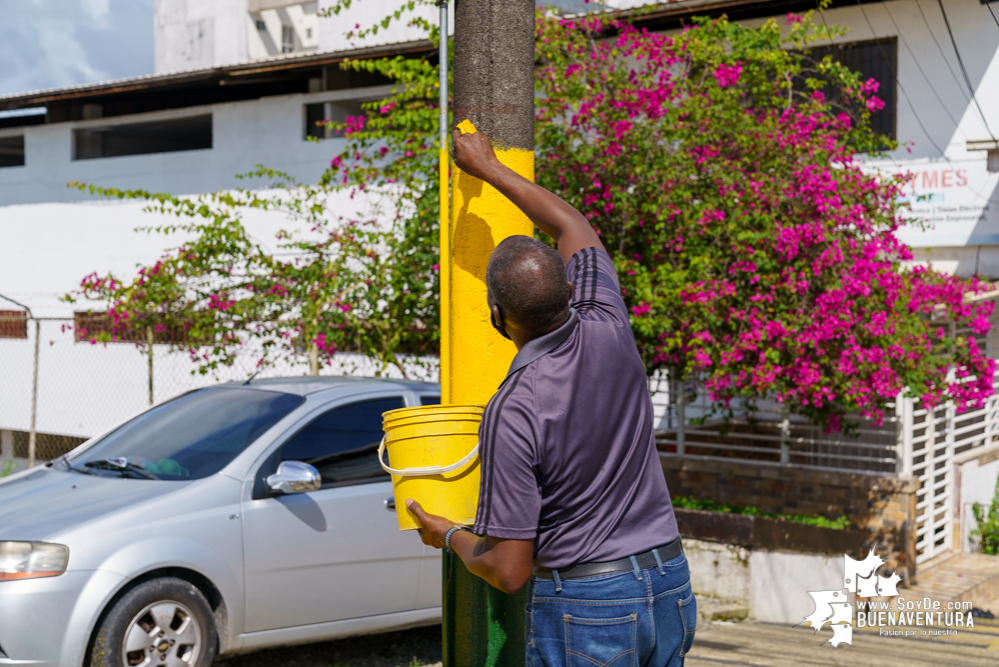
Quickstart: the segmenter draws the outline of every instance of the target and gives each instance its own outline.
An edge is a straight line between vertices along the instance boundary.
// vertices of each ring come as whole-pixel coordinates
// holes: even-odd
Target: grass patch
[[[698,499],[680,496],[672,499],[673,506],[678,508],[711,511],[761,517],[777,520],[839,530],[843,530],[849,527],[849,520],[845,515],[833,520],[817,515],[795,514],[781,514],[764,512],[758,508],[717,502],[709,499]]]

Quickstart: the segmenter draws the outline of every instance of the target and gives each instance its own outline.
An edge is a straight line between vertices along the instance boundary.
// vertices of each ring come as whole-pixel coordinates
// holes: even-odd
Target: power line
[[[991,8],[989,2],[985,2],[986,6],[990,12],[990,13],[993,17],[993,18],[996,23],[998,27],[999,25],[999,19]]]
[[[954,81],[957,85],[959,91],[966,100],[970,101],[966,92],[958,80],[957,76],[934,33],[921,7],[919,0],[915,0],[915,4],[930,35],[940,54],[943,61],[951,74]]]
[[[955,129],[963,136],[967,139],[960,127],[960,123],[951,113],[947,105],[940,96],[932,82],[923,69],[916,56],[898,25],[895,21],[890,11],[886,2],[882,1],[882,4],[892,23],[895,28],[898,35],[913,61],[930,88],[934,96],[943,108],[946,114],[952,121],[955,125]]]
[[[937,0],[939,6],[953,47],[960,67],[966,83],[968,87],[975,105],[983,121],[987,132],[992,140],[996,141],[979,104],[972,84],[962,60],[947,16],[943,5],[942,0]]]
[[[916,111],[915,107],[906,92],[898,76],[896,71],[878,39],[875,31],[861,3],[861,0],[857,0],[857,4],[873,36],[875,37],[875,41],[896,83],[897,88],[902,94],[909,106],[916,121],[933,147],[942,155],[946,158],[945,151],[938,146],[926,128]]]

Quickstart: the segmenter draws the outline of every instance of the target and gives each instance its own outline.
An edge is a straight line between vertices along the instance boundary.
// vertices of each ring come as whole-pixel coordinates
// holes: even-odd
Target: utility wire
[[[989,2],[985,2],[986,6],[989,10],[993,18],[997,25],[998,27],[999,25],[999,19],[991,8],[991,6]]]
[[[953,79],[956,84],[959,91],[966,101],[970,101],[966,91],[959,81],[956,73],[950,63],[934,33],[921,7],[919,0],[915,0],[918,10],[927,29],[941,56],[942,61],[944,62],[952,76]]]
[[[959,121],[954,117],[936,89],[931,80],[923,69],[916,56],[898,25],[895,21],[886,2],[882,1],[883,6],[905,48],[908,52],[920,73],[929,86],[934,96],[943,108],[946,114],[954,124],[956,131],[967,139],[960,127]]]
[[[953,47],[958,60],[959,65],[975,105],[983,121],[985,128],[993,142],[997,141],[990,128],[979,104],[972,84],[962,60],[947,16],[943,5],[942,0],[937,0],[939,6]]]
[[[882,55],[892,74],[898,89],[902,94],[909,106],[917,123],[922,130],[932,146],[946,159],[945,151],[939,147],[930,134],[923,123],[897,75],[896,71],[878,39],[875,31],[861,3],[861,0],[857,0],[857,4],[869,28]]]

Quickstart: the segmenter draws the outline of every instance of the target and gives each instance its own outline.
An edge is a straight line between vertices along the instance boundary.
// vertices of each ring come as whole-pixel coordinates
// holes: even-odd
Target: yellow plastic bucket
[[[405,506],[406,499],[414,499],[429,513],[443,516],[461,524],[474,524],[479,494],[480,468],[478,456],[478,432],[484,405],[436,405],[393,410],[383,414],[384,438],[379,449],[379,462],[392,477],[397,516],[400,530],[413,530],[419,527],[414,516]],[[383,454],[386,448],[390,457],[387,464]]]

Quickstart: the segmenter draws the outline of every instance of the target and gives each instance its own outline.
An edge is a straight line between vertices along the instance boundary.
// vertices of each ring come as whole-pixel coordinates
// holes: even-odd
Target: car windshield
[[[302,396],[238,387],[217,387],[190,392],[149,410],[122,425],[89,447],[67,460],[70,466],[80,471],[105,471],[131,477],[170,480],[185,480],[203,478],[219,471],[262,434],[304,401]]]

